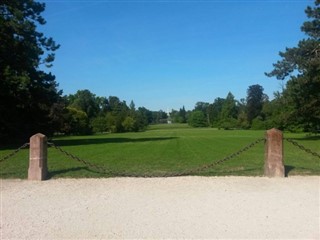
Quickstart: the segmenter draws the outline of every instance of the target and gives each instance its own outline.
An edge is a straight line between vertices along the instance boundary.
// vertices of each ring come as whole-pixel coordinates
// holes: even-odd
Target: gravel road
[[[21,180],[1,180],[1,239],[170,239],[302,239],[320,239],[320,176],[312,177],[292,177],[281,179],[273,179],[261,177],[189,177],[167,178],[120,178],[98,179],[55,179],[41,182]]]

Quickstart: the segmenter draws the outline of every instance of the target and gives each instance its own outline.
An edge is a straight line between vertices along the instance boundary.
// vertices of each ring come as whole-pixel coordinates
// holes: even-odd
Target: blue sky
[[[198,101],[212,103],[216,97],[226,97],[229,91],[233,93],[236,99],[245,98],[248,87],[254,84],[260,84],[271,99],[274,91],[280,91],[280,82],[274,78],[265,77],[264,72],[272,71],[272,64],[279,60],[278,52],[285,50],[285,47],[294,47],[304,36],[300,29],[301,24],[306,20],[305,9],[308,5],[313,6],[313,1],[305,0],[294,1],[274,0],[224,0],[209,0],[197,1],[179,0],[151,1],[129,0],[124,1],[86,0],[46,0],[46,9],[43,15],[48,23],[39,29],[62,46],[56,53],[56,59],[51,70],[64,94],[74,94],[77,90],[88,89],[98,96],[116,96],[129,103],[132,99],[137,107],[145,107],[151,110],[179,109],[183,106],[190,111]]]

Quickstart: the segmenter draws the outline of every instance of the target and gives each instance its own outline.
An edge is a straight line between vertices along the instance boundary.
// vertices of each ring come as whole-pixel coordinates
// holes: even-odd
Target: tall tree
[[[237,103],[235,99],[233,94],[230,92],[229,92],[222,106],[221,112],[220,115],[220,120],[219,127],[221,127],[225,129],[235,128],[237,124],[237,119],[236,121],[238,114]]]
[[[41,132],[48,134],[53,133],[53,118],[52,118],[54,106],[59,100],[61,93],[57,89],[57,84],[54,77],[51,73],[47,73],[40,69],[41,64],[49,68],[54,60],[54,51],[60,47],[52,39],[44,36],[44,34],[37,31],[37,25],[43,25],[46,23],[41,14],[45,9],[45,4],[37,2],[33,0],[1,0],[0,5],[0,108],[0,141],[3,141],[10,136],[10,139],[18,138],[22,141],[34,133]]]
[[[210,110],[209,108],[210,104],[206,102],[197,102],[195,106],[194,111],[202,111],[206,119],[207,123],[207,125],[210,125],[210,118],[209,114]]]
[[[257,84],[255,85],[251,85],[247,90],[247,100],[246,98],[247,106],[247,119],[249,123],[250,124],[251,124],[253,119],[259,116],[261,113],[265,96],[263,92],[263,87]]]
[[[179,114],[179,122],[182,123],[186,123],[187,121],[187,115],[184,105],[181,109],[180,107]]]
[[[78,90],[75,95],[70,95],[68,96],[69,104],[72,108],[75,108],[82,111],[86,113],[90,120],[91,119],[97,116],[100,110],[101,98],[96,97],[96,95],[92,93],[88,90],[87,89],[85,90]]]
[[[309,20],[303,23],[301,29],[308,37],[299,41],[297,47],[287,48],[285,52],[280,52],[281,60],[274,64],[274,70],[269,73],[266,73],[266,76],[275,77],[280,80],[288,79],[286,86],[283,92],[283,103],[286,107],[285,110],[289,116],[286,125],[300,125],[307,131],[320,131],[320,63],[320,0],[316,0],[314,7],[308,7],[305,11]]]
[[[225,99],[219,97],[214,100],[214,101],[208,109],[209,109],[209,113],[210,121],[211,125],[217,127],[220,118],[223,105],[224,105]]]

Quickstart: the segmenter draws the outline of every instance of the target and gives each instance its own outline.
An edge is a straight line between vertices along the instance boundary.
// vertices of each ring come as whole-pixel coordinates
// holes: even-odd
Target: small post
[[[274,128],[267,131],[266,134],[265,154],[265,158],[264,175],[268,177],[285,177],[285,171],[283,159],[283,135],[281,131],[277,129]]]
[[[47,138],[44,134],[39,133],[34,135],[30,138],[30,148],[29,163],[28,176],[28,180],[37,180],[41,181],[46,179],[47,175]]]

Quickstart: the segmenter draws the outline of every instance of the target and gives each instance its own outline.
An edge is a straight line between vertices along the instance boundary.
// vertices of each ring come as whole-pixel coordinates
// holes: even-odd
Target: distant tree
[[[123,121],[119,122],[116,116],[110,112],[109,111],[106,115],[106,118],[107,130],[113,133],[119,132],[121,130],[122,126],[120,128],[119,123],[121,126],[122,122]]]
[[[167,123],[168,116],[167,113],[161,110],[157,111],[153,111],[151,114],[151,121],[152,119],[151,123],[156,124],[163,123]]]
[[[121,112],[125,112],[129,110],[128,106],[127,106],[125,101],[120,101],[120,99],[118,97],[114,96],[109,96],[108,101],[109,105],[108,106],[108,111],[110,111],[116,114]]]
[[[201,111],[205,114],[207,113],[207,109],[209,105],[209,103],[205,102],[197,102],[194,108],[194,111]]]
[[[152,112],[149,110],[143,107],[139,107],[137,111],[137,118],[136,120],[138,125],[138,129],[142,130],[146,128],[148,125],[148,124],[152,123]]]
[[[246,99],[242,98],[238,102],[238,115],[237,119],[238,123],[237,124],[239,128],[244,129],[249,129],[250,127],[250,125],[248,121],[247,114],[247,104]]]
[[[263,87],[257,84],[256,85],[252,85],[248,87],[247,94],[246,102],[247,104],[247,119],[249,123],[250,124],[251,124],[253,119],[259,116],[260,116],[262,110],[263,104],[265,98],[265,94],[263,92]]]
[[[208,126],[210,123],[209,112],[209,108],[210,104],[206,102],[197,102],[193,111],[202,111],[206,119],[207,123]]]
[[[187,113],[184,106],[181,108],[180,107],[179,114],[179,123],[186,123],[187,121]]]
[[[282,110],[286,111],[289,116],[285,125],[300,125],[307,131],[320,131],[320,63],[320,0],[316,0],[314,7],[308,7],[305,11],[309,21],[304,22],[301,29],[308,37],[299,41],[297,47],[287,48],[285,52],[280,52],[281,60],[274,64],[274,70],[266,74],[268,77],[275,77],[280,80],[288,79],[286,86],[282,94],[282,104],[286,107]]]
[[[106,116],[99,116],[97,117],[92,119],[91,123],[92,131],[95,133],[102,133],[107,131],[108,129],[107,120]]]
[[[208,126],[207,121],[205,114],[201,111],[200,110],[196,110],[192,112],[189,117],[188,124],[193,127],[206,127]]]
[[[274,127],[279,129],[282,130],[291,128],[288,120],[290,116],[290,114],[288,110],[288,106],[284,104],[282,94],[279,92],[275,92],[274,95],[274,99],[270,101],[266,101],[263,106],[262,112],[265,118],[266,124],[265,122],[266,128],[270,128],[269,129]]]
[[[176,110],[172,109],[170,113],[170,116],[169,121],[171,121],[173,123],[179,123],[180,121],[179,116],[179,112]]]
[[[228,129],[237,127],[237,121],[238,111],[236,101],[233,94],[230,92],[229,92],[224,102],[223,103],[220,116],[219,122],[219,126],[223,128]]]
[[[130,103],[129,107],[130,111],[130,115],[133,116],[135,115],[135,110],[136,112],[134,101],[133,103],[133,99]]]
[[[130,132],[139,130],[138,129],[138,127],[134,118],[129,116],[128,115],[122,123],[122,125],[125,131]]]
[[[95,117],[99,114],[100,110],[100,104],[104,104],[103,99],[99,98],[97,98],[95,94],[91,93],[90,91],[86,89],[87,90],[79,90],[73,95],[69,95],[68,98],[69,102],[69,106],[76,109],[84,111],[90,119],[94,118]]]
[[[172,112],[171,110],[170,116],[172,123],[186,123],[187,121],[187,113],[184,106],[183,107],[179,109],[179,111],[172,109]]]
[[[208,106],[210,122],[211,126],[218,127],[220,118],[221,118],[221,113],[223,105],[224,105],[225,99],[221,98],[216,98],[212,104]]]
[[[37,25],[43,25],[46,23],[41,14],[45,9],[45,4],[37,2],[33,0],[1,0],[0,5],[0,102],[0,142],[10,138],[10,140],[20,138],[20,141],[24,141],[37,132],[41,132],[48,135],[52,134],[54,131],[53,112],[62,108],[55,108],[54,105],[60,101],[61,92],[57,88],[57,84],[55,80],[55,76],[40,69],[41,64],[50,68],[55,57],[54,52],[60,47],[52,39],[45,37],[43,33],[37,31]]]
[[[99,115],[105,115],[107,112],[109,103],[107,98],[105,97],[96,97],[96,99],[95,100],[98,106],[99,110]]]
[[[91,130],[89,126],[89,119],[87,115],[84,111],[75,108],[69,107],[68,106],[65,110],[64,115],[64,124],[60,131],[68,135],[86,135],[91,133]]]

